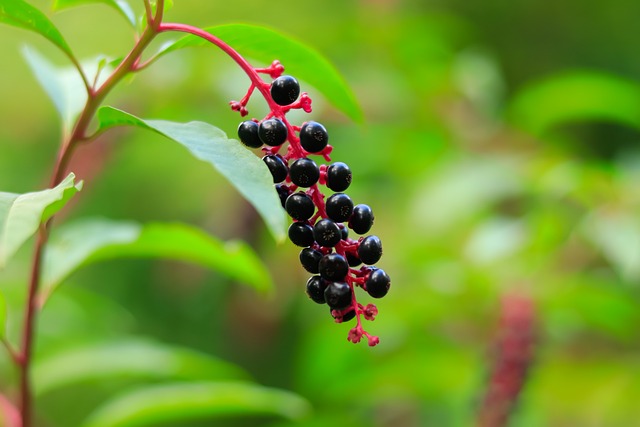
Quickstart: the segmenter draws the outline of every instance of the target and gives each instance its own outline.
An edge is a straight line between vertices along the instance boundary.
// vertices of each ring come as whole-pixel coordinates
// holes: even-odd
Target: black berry
[[[300,261],[304,269],[309,272],[315,274],[319,274],[319,263],[323,256],[322,252],[319,251],[312,248],[305,248],[301,250],[299,257]]]
[[[371,228],[373,224],[374,218],[373,212],[369,206],[364,204],[359,204],[354,207],[352,215],[348,222],[349,226],[355,233],[360,234],[364,234],[368,232]]]
[[[354,267],[358,266],[358,265],[362,264],[362,262],[357,254],[358,253],[347,252],[346,254],[346,258],[349,265],[349,266]]]
[[[258,130],[259,139],[265,144],[271,146],[278,146],[284,143],[287,138],[287,129],[285,124],[279,119],[275,118],[271,118],[260,123]]]
[[[331,281],[343,281],[348,272],[349,267],[345,258],[341,254],[331,253],[323,256],[319,262],[318,269],[321,276],[325,279]]]
[[[365,283],[366,289],[370,296],[376,298],[380,298],[384,297],[387,293],[390,287],[390,277],[382,269],[374,268],[369,274]]]
[[[343,226],[340,228],[341,232],[341,236],[342,240],[344,240],[348,239],[348,235],[349,235],[348,231],[348,227],[344,226]]]
[[[258,132],[259,126],[256,122],[249,120],[240,123],[238,130],[238,136],[241,142],[245,145],[251,148],[260,148],[263,144],[259,137]]]
[[[351,308],[351,309],[347,311],[348,312],[342,314],[334,315],[333,310],[334,309],[331,309],[331,313],[332,317],[336,318],[339,317],[341,318],[341,323],[347,322],[351,320],[356,316],[356,312],[355,310]]]
[[[284,160],[280,156],[272,155],[267,155],[262,158],[269,170],[273,178],[273,183],[279,183],[285,180],[288,175],[288,168]]]
[[[300,87],[298,81],[292,76],[285,75],[277,78],[272,82],[270,92],[273,99],[278,105],[285,106],[294,102],[298,97],[300,93]]]
[[[352,201],[350,197],[343,193],[335,193],[327,199],[326,204],[326,212],[329,218],[337,222],[343,222],[349,220],[352,214],[354,206]]]
[[[323,150],[327,146],[329,138],[325,127],[321,124],[314,121],[309,121],[302,125],[299,135],[301,146],[307,151],[311,153],[317,153]]]
[[[382,244],[380,239],[376,235],[372,235],[364,238],[359,244],[357,252],[359,257],[362,262],[368,265],[372,265],[379,261],[382,255]]]
[[[326,281],[319,276],[315,275],[308,279],[306,286],[306,293],[310,299],[319,304],[323,304],[326,302],[324,294],[328,284]]]
[[[337,162],[332,164],[327,168],[326,173],[326,184],[329,189],[339,192],[347,189],[351,183],[352,179],[352,174],[350,169],[347,164],[341,162]]]
[[[291,191],[287,185],[283,184],[280,184],[275,186],[277,192],[284,210],[285,206],[286,200],[291,193]]]
[[[347,283],[343,282],[331,282],[325,290],[324,294],[326,302],[332,309],[339,310],[343,309],[347,307],[351,304],[352,296],[352,292],[350,287]]]
[[[313,229],[310,225],[305,222],[293,222],[290,226],[288,230],[288,234],[289,238],[295,245],[303,247],[307,247],[313,245],[314,241],[314,236]]]
[[[294,162],[290,167],[290,177],[292,182],[299,187],[311,187],[318,181],[320,174],[318,166],[314,161],[308,158],[300,158]]]
[[[315,239],[321,246],[328,247],[334,247],[340,242],[342,237],[340,229],[338,225],[333,221],[329,219],[322,219],[317,222],[313,228],[313,234]]]
[[[315,206],[311,198],[306,194],[302,192],[298,192],[290,195],[285,202],[285,209],[292,218],[299,221],[307,220],[314,214]]]

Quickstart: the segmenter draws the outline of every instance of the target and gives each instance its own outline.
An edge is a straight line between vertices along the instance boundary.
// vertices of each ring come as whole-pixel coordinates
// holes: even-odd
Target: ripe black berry
[[[309,298],[318,304],[322,304],[326,303],[324,294],[328,284],[326,281],[319,276],[315,275],[308,279],[306,286],[306,292]]]
[[[370,296],[376,298],[380,298],[384,297],[387,293],[390,287],[390,277],[382,269],[374,268],[369,274],[365,283],[366,289]]]
[[[302,249],[300,253],[299,258],[303,268],[309,272],[315,274],[319,274],[319,263],[323,256],[322,252],[319,251],[312,248],[306,248]]]
[[[284,210],[285,206],[286,200],[291,193],[291,191],[287,185],[283,184],[280,184],[275,186],[277,192]]]
[[[332,164],[327,168],[326,173],[326,184],[329,189],[339,192],[347,189],[351,183],[352,179],[352,174],[350,169],[347,164],[341,162],[337,162]]]
[[[287,129],[285,124],[280,119],[274,118],[269,119],[261,122],[258,128],[258,135],[260,140],[265,144],[271,146],[278,146],[284,143],[287,138]]]
[[[373,212],[369,206],[364,204],[359,204],[354,207],[352,216],[349,220],[349,226],[352,230],[358,234],[364,234],[368,232],[371,228],[373,224],[374,218]]]
[[[262,159],[268,167],[273,179],[273,183],[279,183],[285,180],[288,175],[288,168],[284,160],[280,156],[270,155],[266,155]]]
[[[323,150],[327,146],[329,138],[325,127],[321,124],[314,121],[309,121],[302,125],[299,135],[301,146],[307,151],[311,153],[317,153]]]
[[[349,268],[346,259],[342,256],[336,253],[332,253],[323,256],[319,262],[318,269],[321,276],[325,279],[331,281],[343,281],[347,274]]]
[[[341,323],[347,322],[351,320],[356,316],[356,311],[352,308],[343,314],[341,316]],[[337,318],[341,314],[335,315],[333,309],[331,309],[331,313],[332,317]]]
[[[334,247],[340,242],[342,237],[340,229],[338,225],[333,221],[329,219],[322,219],[317,222],[313,228],[313,235],[315,239],[321,246],[328,247]]]
[[[311,187],[318,181],[320,174],[318,166],[314,161],[308,158],[300,158],[294,162],[290,167],[290,177],[292,182],[299,187]]]
[[[294,102],[298,97],[300,93],[300,87],[298,81],[292,76],[285,75],[277,78],[272,82],[270,92],[273,99],[278,105],[285,106]]]
[[[350,287],[347,283],[343,282],[331,282],[326,288],[324,293],[325,299],[327,303],[332,309],[339,310],[343,309],[347,307],[351,304],[352,296],[352,292]]]
[[[326,204],[326,212],[329,218],[337,222],[343,222],[349,220],[352,214],[354,206],[352,201],[350,197],[343,193],[335,193],[327,199]]]
[[[299,221],[307,220],[314,214],[315,206],[311,198],[306,194],[302,192],[298,192],[290,195],[285,202],[285,209],[292,218]]]
[[[288,234],[289,238],[295,245],[303,247],[307,247],[313,245],[314,241],[313,227],[305,222],[293,222],[290,226],[288,230]]]
[[[263,144],[259,137],[258,132],[259,126],[256,122],[249,120],[240,123],[238,130],[238,136],[241,142],[245,145],[251,148],[260,148]]]
[[[362,264],[362,262],[357,254],[358,253],[347,252],[346,254],[346,258],[348,263],[350,267],[355,267],[361,264]]]
[[[359,244],[357,252],[359,257],[362,262],[368,265],[372,265],[379,261],[382,255],[382,244],[380,239],[376,235],[372,235],[364,238]]]
[[[344,240],[348,239],[348,235],[349,235],[348,231],[348,227],[344,226],[343,226],[340,228],[341,232],[341,236],[342,240]]]

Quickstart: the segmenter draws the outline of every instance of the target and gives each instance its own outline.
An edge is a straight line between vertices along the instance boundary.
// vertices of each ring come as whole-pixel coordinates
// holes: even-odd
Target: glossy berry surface
[[[319,276],[315,275],[308,279],[306,286],[306,293],[310,299],[319,304],[323,304],[326,302],[324,293],[327,287],[328,283]]]
[[[364,204],[359,204],[354,207],[352,215],[348,222],[349,226],[355,233],[360,234],[364,234],[368,232],[371,228],[373,224],[374,218],[373,212],[369,206]]]
[[[288,236],[291,241],[296,245],[302,247],[307,247],[313,245],[314,241],[314,236],[313,229],[310,225],[305,222],[295,222],[290,225],[288,232]]]
[[[290,216],[294,219],[300,221],[309,219],[314,214],[315,206],[311,198],[306,194],[302,192],[298,192],[290,195],[285,202],[285,209]]]
[[[292,182],[298,186],[307,188],[312,186],[317,183],[320,173],[318,165],[312,160],[308,158],[300,158],[291,164],[289,173]]]
[[[338,225],[333,221],[329,219],[322,219],[317,222],[313,228],[313,234],[315,239],[319,245],[326,247],[334,247],[341,241],[342,235],[341,231]]]
[[[341,254],[332,253],[323,256],[319,262],[318,268],[321,276],[325,279],[331,281],[343,281],[347,275],[349,266],[346,260]]]
[[[256,122],[249,120],[240,123],[238,130],[238,136],[241,142],[245,145],[251,148],[260,148],[263,144],[259,137],[258,132],[259,126]]]
[[[286,141],[288,132],[285,124],[279,119],[275,118],[271,118],[260,123],[258,130],[259,139],[265,144],[271,146],[278,146],[282,144]]]
[[[294,77],[287,75],[283,75],[274,80],[271,85],[270,91],[272,98],[278,105],[285,106],[291,104],[296,101],[300,93],[300,87],[298,82]]]
[[[324,294],[326,303],[333,309],[338,310],[343,309],[347,307],[351,304],[352,294],[351,288],[347,283],[343,282],[331,282],[325,290]]]
[[[287,186],[283,184],[280,184],[275,186],[275,187],[283,208],[284,210],[285,206],[286,200],[291,193],[291,191]]]
[[[287,178],[288,174],[288,168],[286,164],[283,159],[279,156],[273,155],[267,155],[262,158],[269,170],[273,178],[273,183],[279,183],[283,181]]]
[[[323,150],[327,146],[329,139],[328,133],[323,125],[314,121],[309,121],[302,125],[299,135],[301,146],[307,151],[311,153],[317,153]]]
[[[390,277],[381,269],[374,268],[369,274],[365,283],[366,289],[370,296],[377,298],[382,298],[387,294],[390,287]]]
[[[325,207],[326,208],[327,216],[331,219],[337,222],[343,222],[349,220],[352,214],[354,207],[353,203],[350,197],[343,193],[335,193],[327,199]]]
[[[364,238],[359,244],[357,252],[360,259],[363,263],[368,265],[372,265],[379,261],[382,256],[382,243],[380,239],[375,235],[371,235]]]
[[[300,253],[299,257],[301,264],[305,270],[311,273],[315,274],[319,274],[319,263],[323,256],[322,252],[308,247],[303,249]]]
[[[352,181],[352,173],[348,165],[342,162],[337,162],[328,166],[326,173],[326,184],[328,188],[334,191],[339,192],[346,190],[350,185]]]
[[[350,267],[355,267],[361,264],[362,264],[362,262],[357,254],[358,253],[347,252],[346,254],[346,258],[348,263]]]

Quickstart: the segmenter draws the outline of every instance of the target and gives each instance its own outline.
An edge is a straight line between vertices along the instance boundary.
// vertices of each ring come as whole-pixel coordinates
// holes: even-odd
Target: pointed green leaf
[[[318,90],[338,109],[354,120],[359,122],[363,121],[363,115],[354,95],[344,79],[332,64],[319,52],[290,36],[265,27],[243,24],[228,24],[205,28],[204,30],[221,39],[244,56],[258,60],[268,64],[277,59],[285,66],[287,73],[307,82]],[[188,35],[168,45],[157,56],[186,47],[210,45],[207,41],[193,35]]]
[[[248,379],[248,374],[238,367],[209,355],[184,348],[166,345],[151,340],[133,339],[111,342],[86,344],[71,348],[65,347],[61,352],[38,359],[34,364],[33,373],[36,394],[43,394],[64,387],[88,381],[101,381],[124,378],[134,380],[198,380],[203,381]]]
[[[136,22],[136,17],[133,10],[127,1],[123,0],[55,0],[53,4],[53,10],[60,10],[82,5],[92,3],[103,3],[115,9],[131,23],[135,28]]]
[[[6,327],[7,311],[6,302],[3,294],[0,291],[0,339],[1,339],[5,338],[6,334]]]
[[[285,230],[285,219],[279,199],[273,187],[273,178],[262,160],[243,146],[240,142],[228,138],[223,131],[209,124],[201,122],[178,123],[159,120],[146,120],[138,118],[128,113],[109,107],[103,107],[98,112],[100,131],[114,126],[131,125],[154,131],[183,145],[196,157],[213,165],[256,209],[262,217],[273,236],[279,241],[284,240]]]
[[[599,119],[613,121],[636,128],[640,128],[640,84],[613,75],[593,72],[576,71],[559,74],[535,83],[526,88],[515,97],[510,109],[510,116],[517,125],[536,135],[540,135],[556,126],[570,122]]]
[[[69,57],[73,57],[71,50],[67,43],[60,32],[54,25],[41,11],[22,0],[0,0],[0,23],[4,23],[39,33],[64,51]]]
[[[129,221],[112,221],[104,219],[87,219],[66,225],[54,230],[44,256],[42,287],[43,302],[67,276],[82,266],[109,259],[163,257],[194,263],[222,273],[235,280],[240,281],[260,291],[272,290],[272,283],[267,269],[250,247],[246,243],[239,241],[223,242],[197,228],[183,224],[171,223],[154,223],[143,225]]]
[[[119,427],[152,426],[162,423],[171,423],[178,425],[188,420],[235,416],[270,415],[293,419],[299,419],[308,414],[310,409],[307,401],[292,393],[241,382],[199,382],[149,386],[125,393],[107,402],[95,411],[82,426],[87,427]]]
[[[71,174],[54,188],[32,193],[18,194],[0,192],[0,268],[4,267],[9,259],[30,236],[34,234],[42,223],[63,207],[74,194],[81,189],[81,183],[74,184],[75,175]]]

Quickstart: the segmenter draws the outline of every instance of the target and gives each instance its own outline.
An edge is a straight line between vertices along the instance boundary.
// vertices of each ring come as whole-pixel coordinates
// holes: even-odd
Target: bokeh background
[[[300,422],[265,417],[236,417],[166,425],[357,426],[478,426],[497,366],[507,370],[505,381],[525,381],[518,399],[508,409],[510,427],[640,426],[640,287],[640,90],[636,27],[640,4],[625,0],[499,1],[418,0],[233,2],[176,0],[166,19],[202,26],[233,22],[262,24],[286,33],[323,53],[343,75],[364,109],[364,123],[355,123],[329,105],[315,89],[301,82],[314,99],[313,119],[324,123],[330,133],[334,159],[350,164],[355,177],[348,194],[373,208],[377,220],[373,230],[384,242],[384,256],[380,264],[392,277],[391,292],[377,303],[381,315],[366,329],[382,338],[378,348],[346,342],[348,325],[335,324],[325,308],[308,300],[303,289],[308,275],[298,264],[298,249],[288,242],[276,244],[252,208],[215,171],[157,135],[135,130],[116,130],[78,151],[73,169],[85,182],[84,190],[62,214],[59,223],[82,217],[187,222],[224,239],[244,239],[253,246],[272,274],[275,290],[269,298],[220,274],[184,263],[162,260],[116,260],[93,265],[73,275],[52,298],[39,320],[38,357],[87,343],[138,337],[208,353],[243,368],[258,384],[289,390],[309,400],[314,413]],[[64,59],[36,35],[4,26],[0,27],[0,190],[24,193],[46,187],[61,131],[54,109],[26,65],[19,48],[28,43],[62,65]],[[146,118],[210,122],[234,136],[240,116],[228,109],[228,100],[242,97],[249,81],[220,51],[193,48],[171,54],[118,88],[106,102]],[[122,55],[132,44],[132,32],[120,15],[101,4],[50,14],[79,57]],[[76,426],[100,401],[136,381],[127,376],[77,383],[37,397],[42,426]],[[0,276],[0,286],[18,302],[27,276],[30,250],[27,246]],[[14,378],[5,354],[0,357],[0,387],[9,387]],[[257,98],[249,106],[257,118],[265,108]],[[44,11],[50,11],[49,1],[32,1]],[[284,64],[294,76],[295,64]]]

